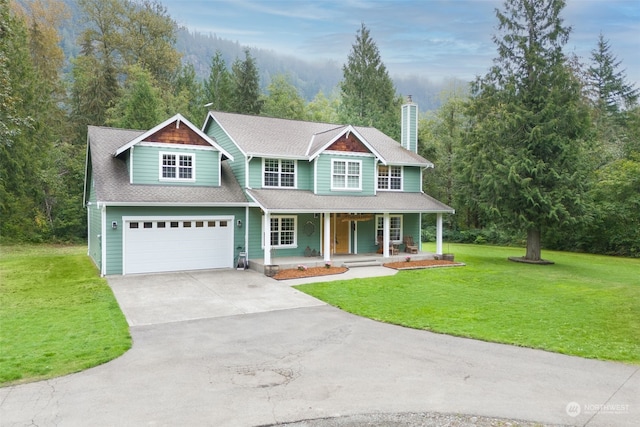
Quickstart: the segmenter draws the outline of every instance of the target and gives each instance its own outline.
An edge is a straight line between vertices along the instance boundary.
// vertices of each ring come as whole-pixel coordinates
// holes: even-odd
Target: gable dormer
[[[126,162],[131,184],[219,186],[221,182],[221,161],[233,158],[214,141],[182,116],[178,114],[169,119],[122,146],[114,153],[114,157],[120,158]]]

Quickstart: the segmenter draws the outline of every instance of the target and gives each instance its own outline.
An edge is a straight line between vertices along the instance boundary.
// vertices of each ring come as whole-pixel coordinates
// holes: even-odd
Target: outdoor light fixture
[[[242,220],[238,219],[240,220],[237,220],[237,227],[240,228],[242,227]]]
[[[117,226],[117,221],[112,221],[112,224],[111,225],[113,230],[117,229],[118,225]]]

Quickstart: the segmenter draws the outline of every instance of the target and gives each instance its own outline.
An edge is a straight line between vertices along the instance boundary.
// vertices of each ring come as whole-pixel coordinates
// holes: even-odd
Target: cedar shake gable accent
[[[191,142],[196,142],[195,146],[209,146],[220,152],[223,160],[228,159],[233,160],[233,157],[215,141],[195,126],[180,114],[177,114],[152,129],[145,132],[141,132],[141,135],[134,139],[119,147],[113,154],[116,157],[127,151],[132,147],[137,144],[144,141],[149,142],[188,145],[195,145]],[[190,139],[184,140],[182,136],[186,136]],[[163,138],[162,142],[155,138]]]
[[[348,133],[343,135],[337,140],[326,149],[328,150],[335,151],[348,152],[371,153],[371,152],[353,133],[348,132]]]
[[[183,145],[202,146],[210,146],[210,144],[194,131],[185,125],[181,126],[179,121],[173,123],[168,125],[164,128],[149,136],[142,140],[146,142],[157,142],[162,143]]]

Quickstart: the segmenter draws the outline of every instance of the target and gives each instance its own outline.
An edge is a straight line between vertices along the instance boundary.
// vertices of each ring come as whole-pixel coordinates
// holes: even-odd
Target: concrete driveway
[[[196,275],[184,280],[186,292],[172,294],[184,302],[183,307],[202,304],[190,315],[199,319],[179,321],[176,314],[166,315],[134,313],[145,297],[121,292],[124,281],[109,279],[132,319],[133,348],[117,360],[80,373],[50,380],[0,389],[0,425],[5,426],[141,426],[254,426],[308,419],[373,413],[432,412],[467,414],[582,426],[636,426],[640,415],[640,367],[582,359],[539,351],[441,335],[394,326],[354,316],[300,295],[286,285],[250,272],[230,272],[215,277],[233,280],[235,273],[249,295],[238,295],[239,299],[282,294],[282,303],[256,302],[252,310],[220,291],[227,286]],[[164,305],[171,312],[171,285],[157,279],[183,276],[161,275],[138,278],[138,286],[168,287],[166,296],[159,292],[152,306]],[[225,316],[220,306],[227,297],[237,311]],[[201,303],[212,295],[222,299],[215,305]],[[296,308],[284,308],[290,296]],[[266,311],[267,304],[273,304],[274,310]]]
[[[294,289],[284,282],[277,281],[251,270],[208,270],[200,271],[143,275],[113,276],[107,279],[130,326],[138,326],[218,317],[322,305],[325,303]]]

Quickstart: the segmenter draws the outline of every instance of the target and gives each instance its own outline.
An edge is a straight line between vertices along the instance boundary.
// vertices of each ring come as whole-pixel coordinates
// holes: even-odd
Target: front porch
[[[408,256],[413,260],[428,260],[435,259],[436,254],[427,252],[422,252],[415,254],[400,252],[396,255],[392,255],[385,257],[381,254],[377,253],[357,254],[334,254],[331,258],[331,265],[337,267],[349,267],[347,268],[370,266],[381,266],[386,263],[405,261]],[[325,262],[322,256],[308,257],[303,256],[297,257],[272,257],[271,261],[268,265],[277,265],[279,270],[294,269],[301,265],[308,267],[321,267],[325,266]],[[265,260],[261,258],[259,259],[249,259],[249,268],[256,271],[264,274],[265,270]]]

